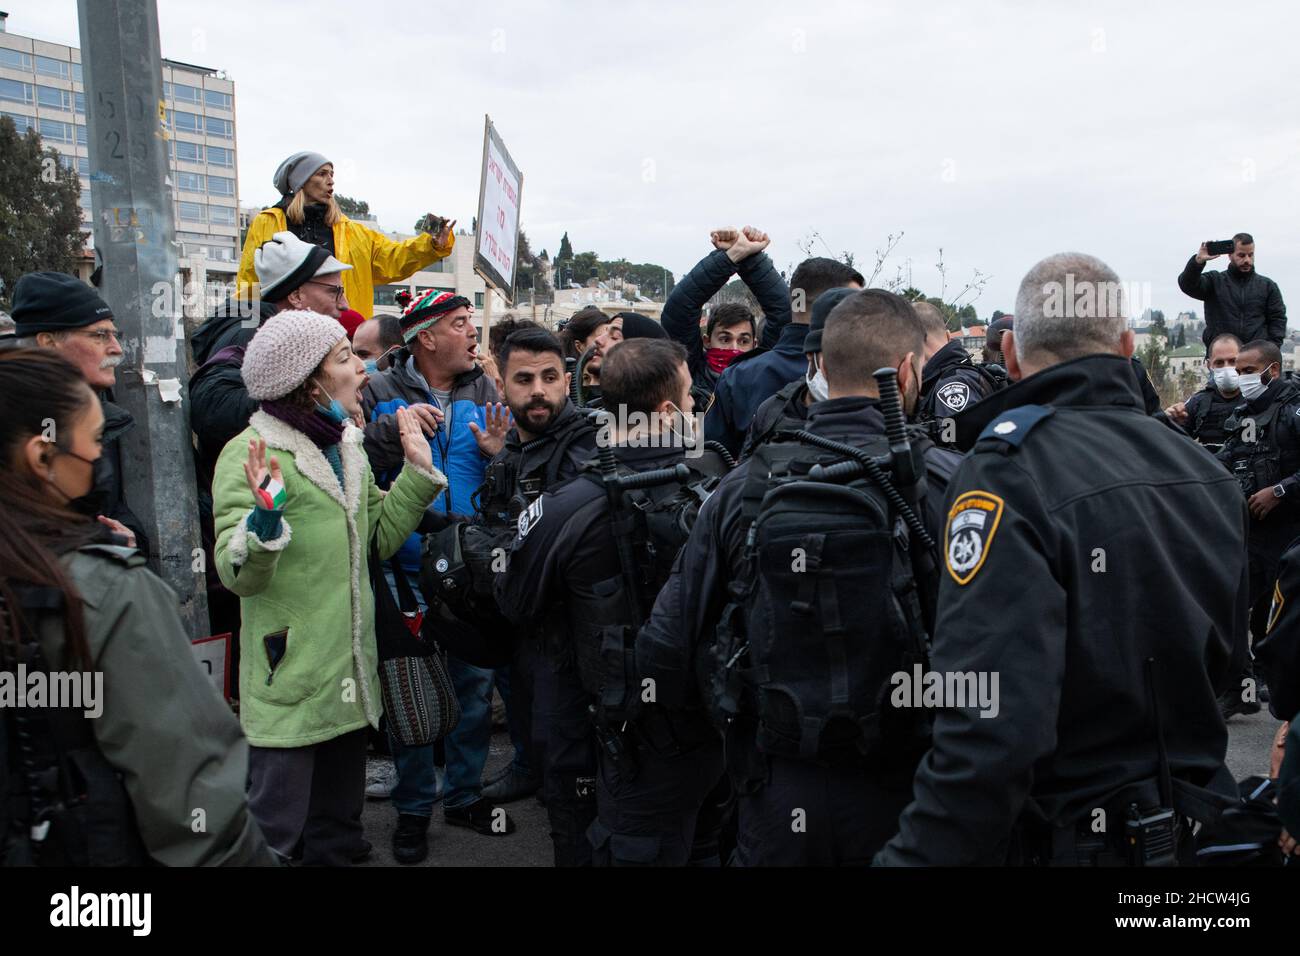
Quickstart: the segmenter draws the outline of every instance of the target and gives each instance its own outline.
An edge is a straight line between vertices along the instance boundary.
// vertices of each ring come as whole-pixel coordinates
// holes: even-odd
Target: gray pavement
[[[444,822],[440,804],[435,807],[430,833],[430,853],[423,866],[551,866],[552,856],[545,809],[532,797],[507,805],[507,809],[517,826],[517,832],[508,836],[486,837],[467,829],[449,826]],[[1227,763],[1235,778],[1268,774],[1272,739],[1280,724],[1269,715],[1266,706],[1259,714],[1233,717],[1229,722],[1229,744]],[[373,855],[363,866],[397,866],[391,855],[391,840],[397,817],[388,801],[368,800],[363,815],[365,834],[374,846]],[[486,776],[490,777],[509,762],[513,749],[505,732],[495,732],[492,739]],[[388,759],[371,757],[372,766],[381,761]]]

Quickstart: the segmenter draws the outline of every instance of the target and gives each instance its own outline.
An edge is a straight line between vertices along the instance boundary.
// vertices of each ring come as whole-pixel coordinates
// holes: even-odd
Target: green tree
[[[334,198],[340,209],[347,216],[354,219],[368,216],[370,209],[367,201],[359,200],[340,194],[336,194]]]
[[[559,251],[556,257],[557,262],[565,260],[572,260],[574,256],[573,249],[566,231],[562,237]]]
[[[81,230],[80,183],[76,169],[64,165],[55,149],[43,147],[39,136],[32,128],[20,137],[12,119],[0,116],[0,295],[0,308],[9,309],[14,286],[21,275],[34,271],[53,271],[71,273],[82,253],[84,242]]]
[[[1177,338],[1175,348],[1182,348],[1187,345],[1186,334],[1186,326],[1179,326],[1178,329]]]
[[[1169,332],[1166,323],[1165,317],[1163,312],[1159,310],[1152,310],[1150,313],[1150,327],[1152,334],[1154,340],[1163,339],[1162,348],[1167,347],[1168,343]]]
[[[573,281],[584,286],[591,277],[591,272],[594,268],[597,273],[597,278],[604,278],[600,268],[600,261],[597,253],[593,251],[586,251],[573,256],[571,265]]]
[[[1138,356],[1161,400],[1164,405],[1171,404],[1178,396],[1170,397],[1177,389],[1177,384],[1172,375],[1169,360],[1163,343],[1154,335],[1151,340],[1139,350]]]
[[[1005,316],[1007,314],[998,309],[994,309],[990,318],[990,322],[996,321],[996,320]]]

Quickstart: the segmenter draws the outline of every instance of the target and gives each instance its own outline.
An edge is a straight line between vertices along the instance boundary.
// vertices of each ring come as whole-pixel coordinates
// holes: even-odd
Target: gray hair
[[[1068,252],[1049,256],[1033,266],[1020,285],[1016,300],[1014,335],[1017,359],[1023,360],[1045,354],[1060,361],[1098,353],[1115,353],[1127,324],[1123,287],[1116,273],[1102,261],[1087,254]]]

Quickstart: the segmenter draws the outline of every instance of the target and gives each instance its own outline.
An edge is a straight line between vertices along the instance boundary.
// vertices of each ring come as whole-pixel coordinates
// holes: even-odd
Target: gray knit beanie
[[[286,158],[277,169],[273,178],[273,186],[284,196],[290,196],[297,192],[316,171],[331,161],[322,154],[312,151],[300,151]]]
[[[242,365],[242,376],[250,398],[261,401],[280,399],[292,392],[306,381],[338,342],[346,337],[346,331],[337,320],[309,310],[287,310],[275,314],[256,332],[246,349]]]

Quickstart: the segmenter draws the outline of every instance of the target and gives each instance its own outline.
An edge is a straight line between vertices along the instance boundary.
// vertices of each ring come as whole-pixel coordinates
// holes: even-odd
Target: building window
[[[198,105],[202,103],[202,91],[195,87],[183,84],[175,83],[172,86],[172,96],[176,101]]]
[[[207,107],[228,110],[232,109],[233,100],[230,94],[214,90],[204,90],[205,103]]]
[[[182,191],[202,193],[206,191],[204,180],[204,175],[190,172],[177,172],[177,188]]]
[[[179,214],[181,220],[191,222],[206,222],[206,206],[200,203],[186,202],[179,202]]]
[[[177,131],[198,134],[202,134],[204,130],[203,117],[192,113],[181,111],[173,111],[172,116],[172,128]]]
[[[78,91],[74,93],[75,103],[75,111],[80,114],[85,115],[85,100],[84,93]]]
[[[233,158],[235,152],[231,149],[209,145],[207,148],[207,160],[210,165],[229,167],[234,167]]]
[[[234,226],[236,220],[235,213],[235,209],[231,207],[213,205],[209,207],[209,222],[216,225],[225,225]]]
[[[209,136],[229,139],[233,139],[233,122],[219,118],[207,117],[206,121],[207,133]]]
[[[74,63],[71,65],[72,71],[72,77],[75,83],[83,83],[82,64],[78,63]]]
[[[168,81],[163,81],[163,93],[165,99],[172,99],[172,84]]]
[[[23,134],[35,126],[35,118],[30,116],[2,111],[0,111],[0,116],[7,117],[11,119],[15,124],[18,133]]]
[[[54,59],[38,55],[34,57],[35,63],[35,73],[67,80],[71,78],[71,64],[67,61]]]
[[[71,91],[37,85],[36,90],[38,105],[42,108],[47,108],[72,111],[72,95]]]
[[[475,308],[479,309],[483,308],[484,302],[484,293],[476,292],[475,295]]]
[[[33,66],[31,55],[26,53],[5,48],[0,48],[0,66],[6,67],[28,73],[32,72]]]
[[[88,211],[92,209],[92,200],[91,191],[88,189],[83,189],[79,196],[79,203],[81,208]]]
[[[212,195],[229,196],[233,197],[235,194],[235,181],[233,178],[211,175],[208,178],[208,190]]]
[[[395,298],[395,294],[400,291],[407,289],[407,287],[402,285],[385,285],[374,288],[374,305],[395,307],[397,304]]]
[[[0,78],[0,99],[27,105],[33,104],[33,85],[10,79]]]
[[[76,140],[79,145],[86,146],[88,141],[88,130],[86,125],[82,124],[76,124]]]
[[[89,177],[89,162],[87,157],[77,157],[76,160],[78,174],[83,177]]]
[[[175,143],[175,158],[180,161],[199,163],[203,162],[203,147],[198,144],[181,141],[168,141]]]
[[[63,122],[52,120],[40,119],[38,125],[38,131],[43,140],[50,142],[56,142],[70,144],[75,142],[75,131],[73,125]]]

